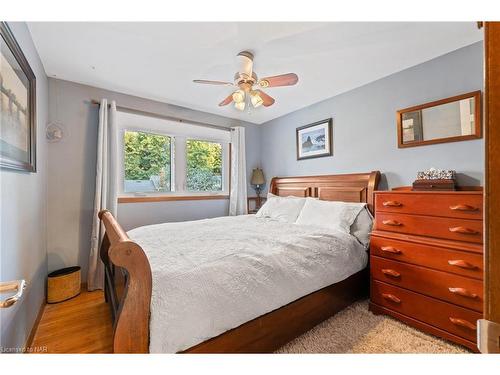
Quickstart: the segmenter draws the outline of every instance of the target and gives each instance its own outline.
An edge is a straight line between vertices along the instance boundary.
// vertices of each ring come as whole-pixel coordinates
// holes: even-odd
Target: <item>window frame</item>
[[[230,141],[221,140],[217,137],[198,137],[194,134],[173,134],[174,132],[135,126],[120,126],[118,132],[119,136],[118,145],[118,167],[119,171],[118,176],[118,203],[151,202],[175,200],[202,199],[227,199],[229,194],[230,186]],[[162,136],[168,136],[171,140],[171,192],[124,192],[125,170],[125,151],[124,142],[125,132],[139,132]],[[187,174],[187,140],[192,140],[222,144],[222,175],[223,189],[220,191],[206,191],[196,192],[187,190],[186,182]]]

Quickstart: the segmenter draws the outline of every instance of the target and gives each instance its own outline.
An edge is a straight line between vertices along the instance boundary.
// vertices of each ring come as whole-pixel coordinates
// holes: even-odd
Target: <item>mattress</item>
[[[129,237],[138,243],[144,250],[150,262],[152,273],[152,292],[150,326],[150,353],[172,353],[184,350],[223,333],[257,317],[272,311],[315,291],[343,280],[367,266],[367,252],[353,236],[340,232],[313,227],[280,222],[248,215],[225,217],[187,222],[152,225],[137,228],[128,232]]]

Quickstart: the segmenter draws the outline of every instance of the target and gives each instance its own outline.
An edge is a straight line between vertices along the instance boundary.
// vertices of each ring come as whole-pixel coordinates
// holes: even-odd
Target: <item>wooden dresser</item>
[[[370,258],[371,294],[370,311],[388,314],[424,331],[463,345],[476,351],[476,321],[482,317],[483,300],[483,191],[418,192],[406,189],[375,192],[375,225],[371,239]]]

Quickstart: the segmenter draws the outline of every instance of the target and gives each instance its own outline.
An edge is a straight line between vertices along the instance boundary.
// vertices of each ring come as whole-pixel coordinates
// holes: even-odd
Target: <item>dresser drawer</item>
[[[408,213],[421,215],[449,217],[472,219],[482,219],[483,215],[483,198],[482,193],[466,193],[456,192],[447,194],[443,193],[427,192],[423,193],[415,192],[407,192],[403,193],[392,192],[390,193],[382,193],[376,194],[375,200],[376,212]]]
[[[370,259],[371,278],[398,286],[468,308],[481,312],[483,308],[483,284],[481,280],[472,279],[439,271],[386,259],[373,256]]]
[[[382,237],[372,236],[370,243],[370,253],[373,255],[431,268],[477,279],[483,279],[483,255],[446,249],[439,247],[403,241]]]
[[[483,243],[483,222],[479,220],[474,220],[413,215],[378,212],[375,219],[375,228],[378,230],[390,231],[400,233],[448,239],[467,242],[479,243]]]
[[[477,320],[482,318],[481,314],[474,311],[451,304],[404,289],[377,281],[373,281],[371,288],[371,299],[373,303],[387,308],[434,326],[476,343],[476,330]]]

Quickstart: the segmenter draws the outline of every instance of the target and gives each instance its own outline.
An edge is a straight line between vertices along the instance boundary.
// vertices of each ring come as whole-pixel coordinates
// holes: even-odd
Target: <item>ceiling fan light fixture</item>
[[[227,92],[228,96],[219,103],[219,107],[223,107],[233,103],[236,109],[240,111],[248,110],[250,114],[252,109],[262,106],[267,107],[271,106],[277,101],[261,89],[266,88],[290,86],[297,84],[298,80],[297,74],[291,72],[289,73],[263,77],[259,79],[257,74],[253,70],[254,54],[248,50],[244,50],[237,54],[238,64],[238,69],[234,75],[234,82],[230,83],[225,81],[209,80],[194,80],[195,83],[215,85],[226,85],[234,87],[231,91]]]
[[[263,101],[258,92],[254,91],[250,92],[251,102],[254,108],[256,108],[262,105],[263,103]]]
[[[245,101],[245,93],[242,89],[235,91],[232,95],[233,101],[236,103],[241,103]]]
[[[241,101],[243,102],[235,102],[235,108],[241,111],[244,111],[245,109],[245,101]]]

